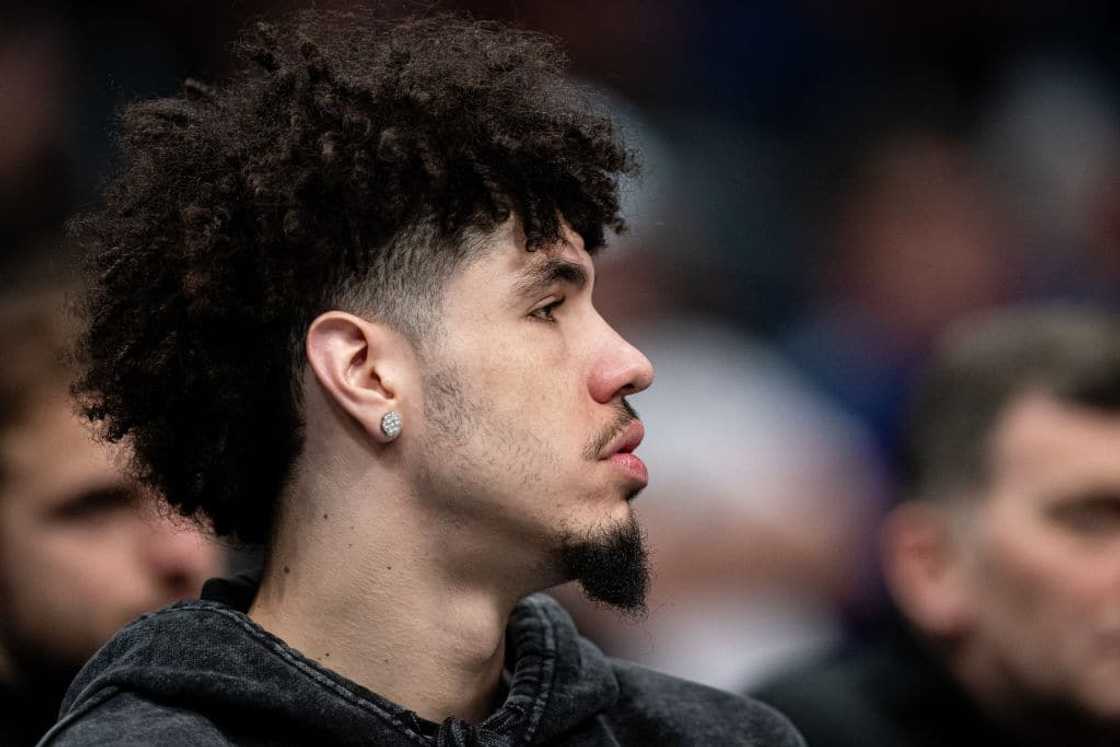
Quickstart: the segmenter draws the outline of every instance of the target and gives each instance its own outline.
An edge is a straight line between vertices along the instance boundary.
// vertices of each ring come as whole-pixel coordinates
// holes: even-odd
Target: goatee
[[[644,534],[633,515],[627,522],[604,533],[566,538],[560,549],[560,559],[566,577],[579,582],[586,597],[592,601],[608,605],[635,618],[646,615],[646,599],[650,577]]]

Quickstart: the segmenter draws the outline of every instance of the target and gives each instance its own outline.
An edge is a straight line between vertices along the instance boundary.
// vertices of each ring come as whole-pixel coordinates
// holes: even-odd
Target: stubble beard
[[[578,582],[587,598],[593,602],[610,606],[630,617],[640,618],[646,614],[646,601],[650,578],[649,565],[644,533],[632,513],[625,521],[606,527],[600,526],[584,532],[570,531],[560,533],[549,563],[553,568],[545,575]],[[480,427],[486,418],[485,405],[466,394],[464,377],[452,365],[430,366],[425,373],[425,415],[449,445],[462,443],[486,430]],[[618,432],[638,416],[629,404],[622,400],[618,406],[617,416],[609,426],[589,440],[582,456],[589,460],[597,460],[601,449]]]

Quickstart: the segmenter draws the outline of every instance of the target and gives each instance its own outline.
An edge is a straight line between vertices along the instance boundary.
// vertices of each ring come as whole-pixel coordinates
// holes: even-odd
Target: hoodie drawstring
[[[449,717],[442,722],[436,740],[437,747],[512,747],[511,739],[506,735],[473,726],[462,720]]]

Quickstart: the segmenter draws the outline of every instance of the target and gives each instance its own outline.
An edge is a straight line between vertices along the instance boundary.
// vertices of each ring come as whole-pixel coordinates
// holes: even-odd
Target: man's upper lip
[[[606,459],[617,453],[628,453],[634,451],[641,442],[644,436],[644,427],[640,421],[634,419],[611,440],[604,451],[602,458]]]

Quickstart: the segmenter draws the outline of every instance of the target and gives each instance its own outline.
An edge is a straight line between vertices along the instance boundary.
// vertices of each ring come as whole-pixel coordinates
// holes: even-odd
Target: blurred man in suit
[[[909,499],[888,515],[883,534],[883,567],[888,587],[900,614],[897,630],[874,648],[844,655],[782,678],[761,689],[762,698],[784,709],[817,747],[861,746],[1118,744],[1120,732],[1120,325],[1112,315],[1055,309],[1005,313],[948,335],[916,404],[911,429],[913,476]]]

